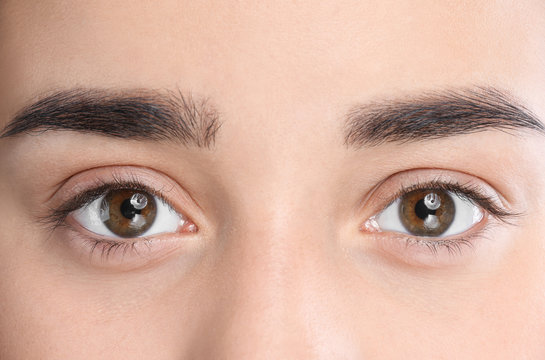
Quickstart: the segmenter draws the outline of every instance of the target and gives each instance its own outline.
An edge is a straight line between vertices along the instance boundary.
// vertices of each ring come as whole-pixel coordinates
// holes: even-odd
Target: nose
[[[286,205],[278,206],[279,211],[271,210],[275,207],[269,204],[268,210],[254,209],[243,214],[221,241],[224,245],[214,265],[214,283],[209,287],[214,297],[201,328],[202,337],[194,344],[192,358],[221,359],[306,359],[331,358],[331,342],[339,337],[334,318],[330,315],[335,313],[329,295],[335,293],[335,258],[327,222],[318,217],[300,213],[286,212]]]
[[[305,261],[309,256],[286,229],[290,226],[284,217],[260,211],[261,215],[255,212],[244,216],[247,220],[238,222],[225,240],[225,247],[216,268],[217,280],[216,294],[218,298],[213,310],[214,331],[212,337],[208,339],[207,358],[245,359],[270,358],[311,358],[311,348],[300,309],[304,301],[301,285],[306,270]]]

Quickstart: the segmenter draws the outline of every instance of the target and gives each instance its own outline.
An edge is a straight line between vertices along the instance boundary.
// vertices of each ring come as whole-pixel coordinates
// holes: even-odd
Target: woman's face
[[[0,13],[0,173],[0,359],[247,359],[316,358],[320,359],[543,358],[545,354],[545,221],[545,139],[541,118],[545,117],[545,9],[544,1],[501,2],[375,1],[284,2],[96,1],[1,1]]]

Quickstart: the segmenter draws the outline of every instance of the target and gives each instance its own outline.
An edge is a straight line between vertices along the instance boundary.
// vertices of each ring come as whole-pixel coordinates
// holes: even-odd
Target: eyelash
[[[126,189],[131,189],[145,192],[156,197],[172,208],[175,208],[168,200],[166,195],[164,189],[158,190],[152,188],[144,184],[134,173],[129,179],[123,179],[114,175],[111,181],[105,181],[101,179],[97,179],[94,186],[74,196],[59,207],[51,209],[51,213],[40,220],[49,226],[51,231],[64,226],[69,226],[66,222],[69,215],[73,212],[91,203],[97,199],[111,191]],[[128,251],[138,252],[135,246],[138,243],[145,243],[150,241],[150,238],[145,237],[141,237],[134,241],[127,240],[121,241],[110,239],[102,239],[89,236],[85,236],[85,240],[90,242],[90,254],[92,255],[98,247],[101,251],[101,255],[107,259],[110,254],[114,251],[122,251],[124,255]]]
[[[174,208],[167,198],[164,189],[157,190],[145,185],[137,176],[133,175],[127,179],[123,179],[117,176],[113,176],[111,181],[105,181],[97,178],[95,186],[74,196],[59,207],[51,210],[51,214],[42,219],[44,223],[50,225],[52,231],[62,226],[68,226],[66,220],[72,212],[79,209],[111,191],[129,188],[145,192],[158,198],[171,207]],[[448,191],[469,201],[475,205],[481,207],[488,213],[501,222],[508,223],[511,218],[519,216],[520,214],[508,211],[497,205],[497,201],[488,196],[478,185],[464,184],[435,180],[427,182],[423,182],[408,186],[402,186],[390,199],[384,209],[390,205],[397,199],[415,190],[437,190]],[[440,249],[445,249],[450,254],[461,253],[463,246],[473,247],[472,239],[481,235],[485,228],[478,231],[457,238],[436,240],[403,235],[400,240],[405,242],[407,248],[414,245],[426,247],[432,254],[436,255]],[[103,256],[107,257],[114,251],[120,251],[124,254],[128,251],[138,252],[135,247],[136,243],[149,241],[149,238],[142,237],[135,241],[120,241],[109,239],[94,238],[90,236],[85,236],[86,240],[90,242],[91,254],[99,247]]]
[[[510,219],[522,215],[519,213],[511,212],[500,207],[492,197],[485,195],[485,192],[477,185],[473,185],[468,183],[464,184],[456,182],[448,182],[436,180],[418,183],[410,186],[402,186],[400,190],[394,195],[383,209],[391,205],[395,200],[404,196],[415,190],[440,190],[452,193],[482,208],[497,220],[511,225]],[[426,247],[432,254],[437,255],[440,249],[445,249],[450,254],[461,254],[462,246],[473,247],[472,239],[481,235],[488,228],[483,228],[478,231],[462,236],[456,238],[435,240],[422,237],[410,236],[403,235],[401,240],[406,242],[406,248],[416,245]]]

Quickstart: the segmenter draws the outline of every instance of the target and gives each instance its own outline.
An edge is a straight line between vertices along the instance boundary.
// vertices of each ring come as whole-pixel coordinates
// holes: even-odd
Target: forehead
[[[107,86],[182,87],[208,94],[219,93],[222,97],[245,98],[249,103],[266,93],[267,99],[276,99],[278,103],[301,102],[323,96],[344,98],[365,97],[394,90],[495,81],[508,88],[524,85],[527,89],[543,84],[544,34],[545,5],[540,1],[530,2],[476,1],[468,2],[408,1],[334,1],[312,2],[244,1],[204,2],[178,1],[69,1],[55,0],[35,1],[5,0],[1,8],[3,78],[11,80],[10,94],[19,92],[26,97],[40,91],[69,86]]]

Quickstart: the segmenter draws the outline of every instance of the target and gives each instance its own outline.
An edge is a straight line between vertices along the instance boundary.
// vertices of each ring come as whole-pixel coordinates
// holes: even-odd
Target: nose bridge
[[[239,164],[244,164],[244,176],[232,176],[225,179],[226,197],[222,217],[224,226],[218,233],[221,238],[214,241],[219,245],[213,268],[215,298],[207,316],[212,332],[208,332],[209,340],[200,357],[211,358],[256,359],[263,358],[313,358],[315,340],[308,321],[309,314],[325,307],[319,292],[334,276],[335,264],[327,254],[334,244],[335,227],[332,218],[334,204],[328,196],[330,186],[324,181],[334,181],[325,174],[331,167],[319,157],[321,147],[312,137],[303,136],[293,122],[279,120],[281,131],[253,126],[249,128],[245,137],[237,140],[237,147],[227,149],[234,159],[239,159]],[[311,123],[308,115],[302,114],[297,120]],[[225,137],[233,136],[227,127]],[[269,136],[262,137],[264,130]],[[308,152],[309,148],[317,151]]]
[[[234,212],[233,225],[223,241],[225,248],[222,256],[226,266],[236,273],[235,277],[238,291],[246,294],[244,298],[248,301],[255,297],[261,302],[270,301],[270,310],[281,311],[281,306],[287,306],[290,301],[296,301],[301,284],[308,276],[307,272],[314,272],[314,264],[326,262],[324,251],[326,247],[333,246],[332,227],[327,206],[317,207],[316,198],[323,198],[319,189],[312,190],[312,184],[292,186],[288,180],[281,185],[270,186],[274,191],[257,191],[251,195],[252,188],[245,191],[252,200],[239,196],[240,202],[237,206],[238,211]]]
[[[272,198],[268,196],[260,201],[254,201],[255,206],[240,206],[231,228],[222,241],[224,245],[215,268],[218,298],[213,315],[216,330],[213,345],[209,350],[214,352],[213,356],[224,358],[276,358],[280,357],[299,358],[310,358],[311,349],[302,308],[310,305],[305,303],[310,295],[303,284],[314,270],[312,264],[318,262],[321,253],[318,246],[312,246],[309,242],[317,243],[322,241],[318,237],[325,232],[318,228],[312,216],[300,213],[305,207],[294,193],[278,193]]]

